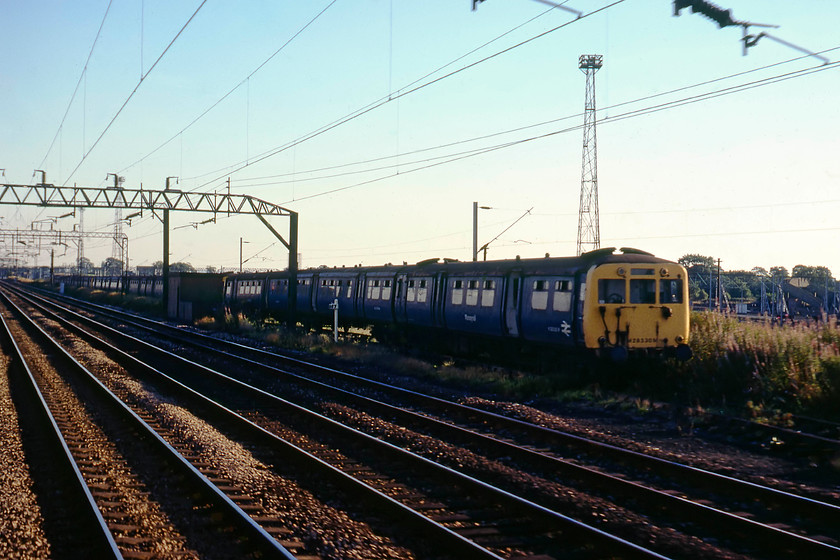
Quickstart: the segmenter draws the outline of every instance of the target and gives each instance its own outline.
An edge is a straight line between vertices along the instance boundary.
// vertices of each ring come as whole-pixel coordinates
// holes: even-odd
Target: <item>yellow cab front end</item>
[[[634,262],[630,263],[607,263],[594,266],[586,274],[586,288],[583,306],[583,328],[586,347],[608,353],[617,358],[623,358],[629,353],[640,351],[661,351],[672,352],[681,359],[687,359],[692,355],[688,346],[690,306],[688,294],[688,282],[686,270],[680,264],[668,262]]]

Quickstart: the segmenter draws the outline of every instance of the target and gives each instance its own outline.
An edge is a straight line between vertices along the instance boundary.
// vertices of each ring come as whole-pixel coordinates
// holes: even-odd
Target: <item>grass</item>
[[[160,317],[162,314],[160,299],[151,297],[141,296],[81,287],[76,287],[66,286],[64,293],[68,296],[98,304],[123,308],[133,312]]]
[[[840,332],[835,321],[778,326],[768,322],[745,322],[717,313],[692,313],[691,345],[694,351],[694,359],[671,369],[658,389],[680,393],[685,402],[700,406],[715,406],[744,410],[753,415],[783,412],[807,412],[836,417],[837,402],[840,397]]]

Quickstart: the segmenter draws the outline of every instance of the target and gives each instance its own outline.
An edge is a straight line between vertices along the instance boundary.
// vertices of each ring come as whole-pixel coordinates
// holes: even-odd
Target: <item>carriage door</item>
[[[504,308],[504,317],[505,327],[508,335],[515,337],[519,337],[519,327],[518,323],[520,302],[521,298],[521,275],[517,271],[509,275],[506,282],[507,287]]]
[[[396,322],[401,323],[406,322],[406,304],[407,282],[407,274],[402,273],[397,275],[396,280],[396,290],[394,298],[394,314]]]

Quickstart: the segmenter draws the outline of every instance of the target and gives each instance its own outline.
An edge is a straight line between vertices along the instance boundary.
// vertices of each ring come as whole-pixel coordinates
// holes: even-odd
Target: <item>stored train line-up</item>
[[[631,353],[665,353],[686,360],[692,355],[688,345],[690,305],[686,270],[680,265],[640,250],[603,248],[574,257],[516,259],[476,262],[431,259],[410,265],[302,269],[297,273],[295,305],[290,306],[289,271],[229,274],[182,273],[170,276],[168,315],[188,320],[222,311],[287,321],[293,308],[295,321],[313,327],[332,323],[337,309],[341,326],[374,327],[375,332],[398,334],[405,339],[421,341],[444,340],[462,350],[486,348],[512,349],[525,345],[562,349],[586,349],[621,360]],[[123,277],[68,277],[55,279],[69,284],[158,296],[162,293],[162,278],[129,276]]]

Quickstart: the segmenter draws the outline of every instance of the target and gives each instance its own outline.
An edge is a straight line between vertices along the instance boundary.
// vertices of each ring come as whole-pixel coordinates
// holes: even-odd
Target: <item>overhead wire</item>
[[[101,140],[131,100],[142,84],[145,80],[167,53],[176,41],[193,20],[208,0],[202,0],[200,4],[189,18],[146,72],[140,78],[137,84],[100,134],[88,150],[84,153],[82,158],[70,174],[62,183],[64,186],[72,178]]]
[[[140,163],[160,150],[185,132],[220,104],[244,84],[297,38],[339,0],[333,0],[304,25],[283,44],[236,85],[197,116],[179,131],[145,155],[133,163],[121,169],[118,173],[122,173]]]
[[[64,114],[52,141],[44,157],[38,167],[42,169],[63,127],[70,110],[87,71],[89,63],[103,28],[112,4],[114,0],[109,0],[108,4],[88,55],[86,59],[82,70]]]
[[[315,177],[300,178],[298,176],[379,162],[390,159],[399,158],[442,149],[541,127],[567,120],[581,117],[583,113],[569,115],[518,127],[470,138],[396,154],[387,155],[360,161],[340,164],[313,169],[273,175],[235,179],[231,179],[231,183],[241,183],[236,185],[237,189],[295,182],[301,182],[321,179],[334,178],[345,175],[350,175],[379,170],[395,166],[385,166],[349,172],[342,174],[323,175]],[[597,110],[605,113],[618,108],[643,102],[652,99],[666,96],[773,68],[808,58],[809,54],[751,69],[657,93],[603,107]],[[266,183],[256,183],[240,184],[249,181],[258,181],[286,177],[295,177],[289,181],[273,181]],[[840,49],[839,46],[821,51],[827,53]]]
[[[256,164],[345,124],[369,113],[393,101],[422,90],[441,81],[456,75],[534,41],[624,2],[626,0],[615,0],[614,2],[586,13],[573,20],[569,21],[510,46],[434,79],[406,89],[401,89],[396,93],[366,106],[300,137],[295,140],[270,150],[246,162],[242,162],[232,165],[233,169],[225,173],[195,187],[192,191],[197,190],[224,177]]]
[[[556,8],[550,8],[478,46],[448,62],[442,65],[396,90],[398,92],[406,88],[411,87],[436,74],[501,39],[553,11]],[[341,118],[345,118],[351,116],[358,112],[386,101],[390,101],[394,95],[394,91],[389,91],[388,95],[381,97],[354,111]],[[224,171],[234,168],[244,163],[242,161],[204,173],[184,180],[197,179],[210,175],[216,175]],[[334,121],[322,127],[323,128],[339,121]],[[260,154],[261,156],[266,154],[272,150]],[[205,112],[198,118],[204,117]],[[561,3],[565,4],[568,0]],[[313,131],[317,132],[320,128]]]
[[[719,90],[630,111],[614,116],[602,119],[599,124],[609,124],[682,106],[760,87],[840,67],[840,61],[791,72]],[[443,160],[387,175],[301,197],[280,204],[286,204],[328,195],[356,188],[402,175],[450,163],[464,159],[508,148],[578,130],[584,127],[583,123],[562,129],[486,147],[435,158]]]

